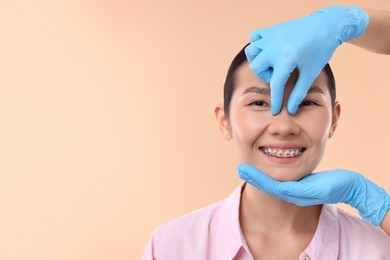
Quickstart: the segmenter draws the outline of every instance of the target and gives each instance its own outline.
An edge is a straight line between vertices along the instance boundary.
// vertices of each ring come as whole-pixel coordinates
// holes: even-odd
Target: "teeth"
[[[302,150],[298,149],[290,151],[287,151],[276,149],[267,148],[267,149],[262,148],[261,151],[266,154],[269,155],[277,157],[285,158],[292,157],[296,157],[303,153],[300,151]]]

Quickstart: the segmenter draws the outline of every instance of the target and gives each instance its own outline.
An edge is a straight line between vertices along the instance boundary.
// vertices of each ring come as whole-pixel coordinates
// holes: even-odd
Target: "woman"
[[[381,229],[344,212],[331,205],[316,205],[302,207],[270,195],[249,184],[244,182],[226,199],[171,221],[159,227],[154,233],[145,250],[143,259],[385,259],[390,253],[390,239]],[[335,101],[335,89],[333,76],[329,66],[326,66],[315,80],[295,114],[289,114],[285,104],[277,115],[272,114],[270,104],[270,86],[262,81],[252,72],[242,49],[232,62],[227,75],[224,91],[224,105],[216,106],[215,111],[218,125],[225,139],[234,140],[238,151],[239,160],[243,163],[253,165],[277,181],[297,181],[310,174],[321,160],[327,141],[335,132],[341,109],[340,104]],[[285,87],[286,91],[283,98],[286,101],[298,77],[297,70],[290,77]]]
[[[273,114],[279,113],[282,99],[284,94],[284,83],[293,69],[297,68],[301,74],[288,99],[288,110],[292,115],[306,93],[312,81],[331,57],[336,48],[345,41],[375,53],[390,54],[390,12],[382,10],[364,9],[357,7],[332,6],[319,10],[311,15],[255,31],[251,35],[251,43],[245,50],[255,75],[267,82],[270,82],[272,96],[271,101]],[[387,192],[359,174],[345,170],[334,170],[311,175],[297,182],[288,182],[280,183],[250,165],[240,165],[239,169],[241,178],[251,183],[261,190],[278,198],[303,206],[327,203],[346,203],[357,209],[364,220],[380,227],[390,236],[390,197]]]

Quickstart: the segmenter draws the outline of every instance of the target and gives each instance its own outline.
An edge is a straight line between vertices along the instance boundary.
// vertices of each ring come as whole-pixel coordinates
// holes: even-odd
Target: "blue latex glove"
[[[296,68],[299,70],[299,77],[289,97],[287,108],[290,114],[296,113],[299,105],[305,96],[312,83],[331,58],[336,48],[345,41],[356,38],[363,34],[368,26],[369,22],[369,17],[360,7],[352,7],[330,6],[305,17],[279,24],[252,32],[250,38],[250,44],[245,49],[247,58],[253,71],[260,79],[266,83],[270,83],[271,89],[271,110],[273,114],[278,114],[281,110],[285,85],[292,71]]]
[[[280,199],[302,206],[324,204],[345,203],[350,205],[358,210],[364,221],[368,221],[377,226],[380,225],[386,213],[390,208],[390,197],[385,190],[367,179],[363,175],[347,170],[341,170],[341,169],[311,174],[304,178],[298,181],[279,182],[273,179],[253,166],[246,164],[239,164],[238,169],[240,178],[261,190]]]

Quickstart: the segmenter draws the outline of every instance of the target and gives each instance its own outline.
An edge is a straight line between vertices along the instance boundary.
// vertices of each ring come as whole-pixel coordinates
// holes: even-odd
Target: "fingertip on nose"
[[[281,110],[281,105],[277,104],[279,103],[273,102],[275,103],[271,105],[271,112],[274,116],[279,114]]]
[[[287,111],[288,109],[289,114],[293,115],[296,114],[296,113],[298,109],[298,105],[294,102],[288,102],[287,107]]]

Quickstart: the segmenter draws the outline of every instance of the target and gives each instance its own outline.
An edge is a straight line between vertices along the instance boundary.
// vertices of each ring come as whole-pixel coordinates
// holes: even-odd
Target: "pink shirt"
[[[154,232],[144,251],[143,260],[155,259],[160,260],[204,260],[208,259],[223,260],[231,259],[240,260],[253,259],[242,233],[239,221],[239,209],[241,193],[245,184],[244,181],[228,198],[170,221],[157,228]],[[366,259],[379,260],[390,259],[390,238],[378,227],[372,225],[334,206],[325,204],[322,209],[317,229],[312,240],[306,249],[301,254],[299,259],[305,260],[310,259],[320,259],[331,260],[336,259],[345,260]]]

